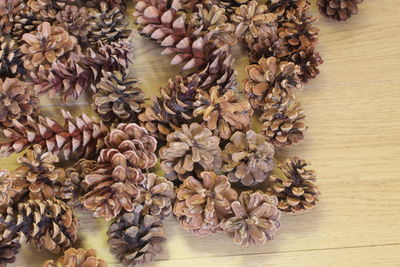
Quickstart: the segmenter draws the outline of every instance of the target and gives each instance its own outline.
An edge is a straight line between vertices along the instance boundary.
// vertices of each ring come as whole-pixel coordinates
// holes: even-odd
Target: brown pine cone
[[[29,0],[26,2],[28,7],[34,12],[38,20],[44,22],[44,21],[52,23],[55,21],[56,15],[60,8],[56,3],[60,2],[59,1],[59,0],[54,1],[52,0]]]
[[[63,10],[58,12],[56,16],[57,21],[57,25],[61,26],[71,34],[78,38],[82,42],[87,42],[87,36],[89,32],[89,17],[87,9],[83,7],[79,8],[78,6],[72,5],[66,5]]]
[[[194,171],[209,170],[213,170],[221,166],[221,150],[219,147],[220,138],[216,136],[206,127],[197,123],[193,123],[189,125],[184,124],[181,129],[171,133],[167,136],[167,144],[159,150],[159,155],[162,160],[161,164],[161,168],[166,174],[166,178],[172,180],[178,179],[183,179],[185,175],[189,175]]]
[[[232,182],[239,182],[246,186],[252,186],[261,183],[267,179],[274,166],[274,162],[273,158],[274,154],[274,146],[268,142],[266,137],[251,130],[250,130],[245,133],[239,132],[235,132],[230,139],[230,143],[228,143],[222,153],[222,157],[224,161],[223,170],[224,172],[228,173],[229,180]]]
[[[24,55],[24,67],[31,72],[37,70],[39,66],[43,66],[45,70],[50,70],[52,63],[56,62],[57,59],[68,56],[68,52],[72,51],[77,45],[77,38],[69,35],[62,27],[55,26],[51,26],[49,22],[44,22],[39,25],[35,31],[23,35],[22,39],[25,43],[21,46],[21,50]]]
[[[15,22],[15,16],[20,10],[24,8],[25,4],[24,4],[23,0],[0,0],[0,35],[6,34],[10,34],[11,33],[13,29],[13,25]]]
[[[364,2],[362,1],[364,0],[318,0],[317,3],[320,13],[324,15],[329,18],[339,21],[344,21],[351,17],[352,15],[356,15],[358,12],[358,5]]]
[[[267,105],[264,107],[265,111],[260,117],[260,121],[263,122],[262,129],[264,134],[270,142],[276,146],[288,146],[295,145],[301,142],[304,137],[304,133],[307,128],[306,124],[302,121],[305,119],[304,110],[299,103],[290,98],[282,98],[281,100],[286,102],[275,106]]]
[[[279,169],[284,173],[280,176],[275,175],[271,175],[270,178],[273,185],[269,190],[269,193],[276,196],[279,200],[278,205],[279,209],[285,212],[290,212],[296,214],[309,210],[314,207],[319,200],[320,193],[315,183],[316,179],[316,175],[315,171],[305,169],[310,164],[296,157],[291,160],[290,158],[283,163],[278,165]]]
[[[16,226],[16,215],[12,207],[8,207],[7,209],[0,214],[0,266],[4,267],[10,263],[14,263],[16,259],[16,254],[18,254],[21,246],[20,243],[20,234]]]
[[[278,17],[278,21],[283,21],[288,19],[292,19],[295,17],[300,17],[309,9],[311,5],[310,0],[270,0],[271,4],[268,7],[269,12],[275,13]]]
[[[96,8],[102,3],[100,2],[104,2],[106,3],[112,8],[117,7],[121,9],[122,10],[124,10],[127,4],[128,0],[89,0],[85,2],[85,6],[86,5],[90,7],[94,7]]]
[[[253,113],[253,109],[247,99],[238,100],[233,90],[227,90],[224,94],[220,93],[220,88],[217,86],[213,86],[208,93],[207,91],[199,90],[194,105],[196,108],[193,112],[193,116],[197,117],[201,116],[203,121],[207,122],[207,126],[210,130],[214,131],[223,139],[229,139],[234,131],[239,130],[246,130],[250,125]]]
[[[22,81],[16,78],[6,78],[3,82],[0,78],[0,128],[5,128],[12,127],[14,119],[24,124],[27,120],[27,116],[37,117],[39,113],[39,107],[40,101],[32,87],[31,83]]]
[[[299,66],[300,66],[300,70],[299,77],[303,83],[307,83],[310,79],[315,78],[320,72],[318,68],[318,66],[322,64],[323,62],[322,58],[321,58],[320,54],[315,51],[315,47],[310,47],[306,49],[298,51],[291,56],[291,61],[295,64]]]
[[[177,199],[175,203],[173,211],[179,221],[182,228],[187,230],[196,235],[203,236],[221,231],[220,224],[221,220],[229,216],[232,212],[231,207],[231,203],[238,198],[236,191],[232,189],[227,177],[223,175],[218,175],[212,171],[200,173],[200,179],[199,180],[191,176],[185,179],[182,184],[177,190]]]
[[[280,218],[281,214],[277,206],[277,198],[272,196],[270,197],[260,191],[255,192],[249,191],[245,191],[240,194],[239,199],[231,204],[232,209],[234,213],[231,217],[221,222],[221,226],[226,233],[232,237],[234,243],[243,246],[255,245],[260,246],[265,245],[266,242],[272,240],[280,227]]]
[[[142,111],[142,107],[145,101],[143,92],[140,88],[136,86],[137,80],[128,77],[129,73],[116,71],[114,72],[104,72],[100,82],[92,89],[96,92],[93,96],[94,103],[91,105],[97,112],[102,120],[106,123],[113,124],[117,124],[121,122],[134,122],[138,121],[138,114]]]
[[[110,252],[125,266],[134,266],[138,264],[142,264],[154,261],[156,256],[162,252],[162,244],[165,240],[165,232],[160,217],[149,215],[141,215],[142,206],[138,205],[135,210],[129,213],[125,213],[114,222],[111,224],[107,233],[109,237],[108,242],[110,246]]]
[[[23,65],[22,57],[23,55],[16,43],[14,40],[7,41],[3,35],[0,39],[0,80],[4,80],[7,78],[20,77],[26,73],[25,69]]]
[[[269,59],[264,58],[260,59],[258,63],[246,67],[248,78],[243,81],[243,86],[253,108],[258,109],[262,107],[265,103],[268,95],[274,87],[275,88],[279,89],[291,95],[294,88],[300,89],[303,87],[298,75],[300,71],[300,67],[295,65],[294,63],[282,61],[274,57],[267,58]]]
[[[81,248],[77,249],[73,248],[69,248],[69,249],[65,251],[64,255],[56,261],[52,260],[48,260],[44,262],[43,267],[108,267],[107,263],[103,260],[96,257],[96,252],[92,249],[86,250]]]
[[[236,8],[240,7],[242,5],[246,5],[252,0],[219,0],[217,4],[222,7],[225,8],[227,14],[231,14],[235,12]]]
[[[77,239],[77,234],[78,220],[71,207],[68,206],[62,201],[54,199],[52,200],[29,200],[18,205],[17,224],[16,226],[26,238],[27,242],[33,244],[36,249],[44,249],[54,254],[58,254],[65,249],[69,248]]]
[[[23,2],[22,7],[17,9],[14,15],[13,20],[12,30],[10,34],[13,40],[14,40],[19,44],[23,42],[22,37],[25,33],[29,33],[35,30],[42,23],[40,15],[36,12],[31,9],[25,2],[27,2],[22,0],[19,2]],[[2,1],[8,1],[4,0]]]
[[[14,199],[16,193],[14,189],[13,188],[13,180],[10,176],[10,172],[7,170],[1,169],[0,172],[0,214],[2,214],[7,211],[8,207],[12,206],[14,203],[13,199]]]

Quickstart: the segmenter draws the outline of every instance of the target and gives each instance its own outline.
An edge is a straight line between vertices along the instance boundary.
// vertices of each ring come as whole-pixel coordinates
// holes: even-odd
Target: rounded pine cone
[[[266,242],[273,239],[280,226],[280,217],[281,213],[277,207],[277,198],[268,196],[260,191],[254,192],[246,191],[241,193],[238,200],[233,202],[231,206],[234,213],[231,217],[221,222],[221,226],[225,232],[233,238],[234,243],[243,246],[255,245],[260,246],[265,245]]]
[[[218,175],[214,172],[210,171],[205,171],[200,174],[200,179],[199,180],[191,176],[185,179],[182,185],[177,190],[177,199],[174,206],[174,212],[182,228],[188,230],[194,234],[201,236],[219,232],[221,231],[220,225],[221,219],[225,218],[232,213],[231,207],[231,203],[238,198],[236,191],[232,189],[227,177],[223,175]]]
[[[274,162],[273,158],[274,154],[274,148],[272,144],[268,142],[266,137],[251,130],[250,130],[245,133],[239,132],[235,132],[230,139],[230,142],[225,147],[222,153],[222,157],[224,161],[223,171],[228,173],[229,180],[232,182],[239,182],[246,186],[251,186],[256,185],[266,180],[274,167]]]
[[[0,214],[0,266],[5,266],[10,263],[14,263],[16,259],[16,255],[19,251],[21,246],[20,243],[20,234],[16,226],[16,216],[14,213],[13,208],[9,207]]]
[[[57,254],[71,246],[77,239],[77,234],[78,220],[72,209],[62,201],[55,199],[50,200],[29,200],[18,205],[17,224],[16,226],[26,238],[28,243],[32,243],[36,249],[44,249],[52,253]]]
[[[210,129],[197,123],[193,123],[189,125],[184,124],[181,129],[171,133],[167,136],[167,144],[159,150],[159,155],[162,160],[161,164],[161,168],[166,174],[166,178],[173,180],[178,179],[183,179],[184,176],[200,169],[207,170],[212,170],[221,166],[221,150],[219,147],[220,138],[218,136],[214,136]]]
[[[64,255],[56,261],[52,260],[45,261],[42,267],[107,267],[107,263],[103,260],[96,257],[96,252],[92,249],[86,250],[81,248],[77,249],[73,248],[69,248],[69,249],[65,251]]]
[[[324,15],[329,18],[339,21],[344,21],[351,17],[352,15],[356,15],[358,12],[358,5],[362,3],[364,1],[362,0],[318,0],[317,3],[318,4],[320,13]]]
[[[0,79],[4,81],[7,78],[19,77],[27,72],[24,70],[22,58],[23,55],[18,46],[14,40],[9,40],[11,41],[6,40],[3,35],[0,39]]]
[[[300,70],[299,77],[303,83],[307,83],[310,79],[315,78],[320,72],[317,66],[322,65],[323,61],[319,53],[315,52],[315,47],[313,46],[305,49],[306,50],[301,50],[295,53],[291,56],[291,60],[297,65],[300,66]]]
[[[85,42],[87,41],[87,36],[89,32],[89,16],[86,8],[82,7],[80,8],[74,5],[66,5],[63,10],[58,12],[56,16],[57,24],[65,29],[71,34],[78,38],[80,41]]]
[[[315,206],[318,201],[320,193],[315,183],[316,179],[316,173],[312,170],[307,170],[306,168],[309,164],[305,161],[296,157],[291,160],[289,159],[277,166],[282,170],[283,176],[271,175],[270,178],[273,184],[269,192],[269,193],[278,197],[278,208],[285,212],[290,212],[297,214],[309,210]]]
[[[109,237],[110,252],[116,256],[125,266],[134,266],[137,264],[142,264],[154,261],[155,257],[162,252],[162,244],[165,240],[165,234],[160,217],[149,215],[141,215],[142,206],[138,205],[131,213],[125,213],[114,222],[111,224],[107,233]]]

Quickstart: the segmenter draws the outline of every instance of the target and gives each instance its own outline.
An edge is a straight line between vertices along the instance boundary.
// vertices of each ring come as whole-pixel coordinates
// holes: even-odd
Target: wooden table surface
[[[282,221],[283,226],[276,240],[263,247],[247,248],[238,247],[224,234],[198,238],[181,229],[173,217],[166,221],[167,241],[164,252],[152,266],[351,266],[400,266],[400,68],[400,0],[367,0],[360,7],[360,13],[347,22],[337,23],[321,17],[317,25],[321,28],[319,48],[325,62],[320,68],[321,74],[306,87],[298,96],[306,111],[309,128],[302,144],[290,149],[277,150],[278,158],[297,155],[310,161],[318,174],[318,181],[322,194],[319,205],[309,213],[299,216],[283,216]],[[155,95],[160,85],[166,85],[168,78],[178,74],[178,68],[168,67],[169,57],[160,56],[161,47],[137,35],[133,40],[136,48],[132,73],[142,81],[142,86],[148,95]],[[78,246],[96,249],[99,256],[108,261],[111,266],[119,266],[115,258],[109,254],[106,235],[108,224],[101,219],[93,219],[89,213],[79,212],[80,229]],[[84,112],[93,114],[84,96],[75,102],[67,104],[42,97],[43,114],[58,118],[60,107],[69,110],[78,115]],[[43,261],[54,256],[24,246],[14,266],[41,266]],[[235,52],[239,82],[243,79],[247,58],[236,48]],[[16,156],[0,160],[1,167],[12,170],[16,165]],[[311,13],[320,17],[314,4]]]

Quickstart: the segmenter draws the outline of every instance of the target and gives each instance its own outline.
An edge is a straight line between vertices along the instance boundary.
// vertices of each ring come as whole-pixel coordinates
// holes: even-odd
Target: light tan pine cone
[[[358,5],[364,2],[362,1],[364,0],[318,0],[317,3],[320,13],[328,17],[329,18],[339,21],[344,21],[348,19],[353,15],[356,15],[358,12]]]
[[[232,189],[227,177],[223,175],[218,175],[212,171],[206,171],[201,173],[199,179],[197,179],[191,176],[185,179],[182,184],[177,190],[177,199],[174,206],[174,212],[182,228],[187,230],[197,235],[203,236],[221,231],[220,223],[222,219],[228,217],[232,212],[231,207],[231,203],[238,198],[236,191]]]
[[[256,185],[266,180],[274,167],[274,162],[273,158],[274,154],[274,148],[272,144],[268,142],[266,137],[251,130],[244,133],[240,132],[235,132],[230,139],[230,142],[225,147],[222,153],[222,157],[224,161],[223,167],[223,171],[227,173],[230,181],[233,182],[238,182],[246,186],[251,186]]]
[[[288,159],[282,164],[278,165],[284,175],[271,175],[270,178],[273,186],[270,188],[269,193],[278,197],[278,208],[285,212],[290,212],[296,214],[309,210],[314,207],[319,200],[320,193],[318,188],[315,183],[316,179],[316,174],[313,170],[309,170],[306,168],[309,164],[305,161],[295,157],[292,159]]]
[[[14,40],[7,40],[3,35],[0,39],[0,79],[4,81],[7,78],[20,77],[26,73],[26,71],[23,65],[22,57],[23,55],[18,46]]]
[[[63,253],[65,254],[56,261],[52,260],[48,260],[44,262],[43,267],[107,267],[108,265],[104,260],[97,258],[95,250],[91,249],[87,250],[81,248],[77,249],[73,248],[70,248]]]
[[[18,254],[21,246],[20,243],[20,235],[19,230],[16,226],[16,215],[12,207],[8,207],[7,209],[1,212],[0,217],[0,266],[6,266],[10,263],[14,263],[16,260],[16,254]]]
[[[226,233],[233,238],[233,243],[243,246],[255,245],[260,246],[265,245],[267,241],[274,239],[275,235],[280,227],[280,217],[281,213],[277,207],[277,198],[273,196],[271,197],[259,191],[255,192],[250,191],[246,191],[241,193],[238,200],[233,202],[231,206],[234,213],[231,217],[221,222],[221,226]]]

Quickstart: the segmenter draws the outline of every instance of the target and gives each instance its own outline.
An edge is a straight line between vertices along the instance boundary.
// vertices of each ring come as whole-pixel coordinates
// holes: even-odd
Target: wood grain
[[[180,229],[173,217],[166,222],[167,240],[165,251],[152,266],[394,266],[400,266],[400,137],[400,48],[400,21],[398,13],[400,2],[396,0],[369,0],[360,6],[360,14],[341,24],[321,18],[317,25],[321,28],[319,49],[325,62],[317,79],[310,82],[298,97],[306,110],[309,129],[302,144],[291,149],[279,149],[277,153],[280,159],[290,156],[297,155],[311,161],[319,177],[318,182],[322,192],[321,202],[316,209],[302,216],[283,216],[283,226],[277,239],[264,247],[254,248],[243,248],[235,246],[224,234],[199,239]],[[142,81],[142,86],[149,96],[157,94],[157,89],[166,83],[168,78],[179,74],[178,68],[167,66],[170,58],[160,55],[161,49],[150,41],[136,35],[134,42],[136,49],[132,73]],[[105,234],[108,224],[100,219],[93,219],[88,213],[80,212],[80,239],[78,245],[88,248],[92,247],[113,266],[120,266],[109,252]],[[84,96],[77,101],[66,105],[57,100],[42,99],[44,113],[57,118],[60,107],[70,110],[75,114],[85,112],[93,114]],[[40,266],[43,260],[55,257],[24,246],[15,266]],[[241,49],[236,47],[235,54],[239,81],[244,78],[244,68],[248,61]],[[0,160],[1,168],[14,169],[15,165],[16,156]],[[319,17],[314,4],[311,13]]]

